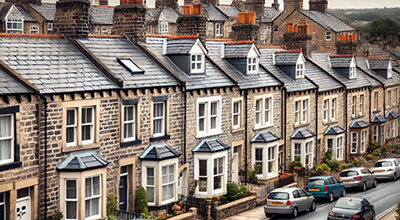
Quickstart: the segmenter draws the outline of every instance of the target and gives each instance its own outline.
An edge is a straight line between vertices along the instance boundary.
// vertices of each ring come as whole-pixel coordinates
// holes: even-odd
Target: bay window
[[[148,203],[154,203],[155,201],[155,168],[153,167],[147,167],[146,170],[147,177],[145,178],[147,179],[146,183],[146,188],[148,199]]]
[[[66,185],[65,200],[65,205],[66,209],[65,214],[66,219],[77,219],[78,213],[78,199],[77,184],[77,180],[67,179],[65,185]]]
[[[293,161],[297,161],[301,162],[303,166],[309,166],[309,168],[312,168],[313,164],[313,157],[314,159],[313,152],[313,143],[312,138],[308,138],[306,139],[296,139],[292,140],[292,147],[293,147],[291,160]]]
[[[327,139],[327,146],[326,151],[329,151],[333,153],[333,147],[334,149],[333,144],[334,143],[332,138],[328,138],[330,139]]]
[[[100,176],[92,176],[94,177],[89,177],[85,179],[85,218],[91,217],[100,216],[101,193],[101,185]]]
[[[176,186],[175,177],[175,164],[170,165],[164,166],[162,168],[162,201],[167,201],[175,198],[175,184]]]
[[[213,175],[214,181],[214,190],[221,189],[222,187],[222,180],[224,172],[224,157],[220,158],[218,158],[214,159],[214,177]]]
[[[361,134],[361,148],[360,152],[363,153],[365,152],[366,144],[366,136],[367,132],[366,131],[362,131]]]
[[[153,105],[153,137],[157,137],[164,136],[165,134],[165,114],[166,116],[165,102],[154,102]]]
[[[351,132],[351,153],[357,153],[358,139],[358,133],[356,132]]]
[[[14,115],[9,114],[11,115],[0,115],[0,164],[11,163],[9,162],[14,162]]]
[[[221,132],[221,97],[210,97],[205,98],[198,98],[197,101],[197,137],[201,137],[216,134]]]

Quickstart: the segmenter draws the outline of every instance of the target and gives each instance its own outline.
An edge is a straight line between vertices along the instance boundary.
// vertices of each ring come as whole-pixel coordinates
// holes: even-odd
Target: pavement
[[[395,220],[397,215],[396,212],[397,205],[387,210],[385,214],[381,216],[378,215],[377,218],[379,220]]]

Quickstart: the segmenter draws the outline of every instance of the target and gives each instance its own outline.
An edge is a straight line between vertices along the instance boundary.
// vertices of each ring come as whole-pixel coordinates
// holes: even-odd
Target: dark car
[[[335,178],[330,176],[315,176],[317,177],[312,177],[307,180],[305,189],[308,192],[316,198],[324,198],[328,199],[332,202],[333,201],[335,197],[339,197],[343,196],[343,198],[346,194],[345,189],[343,184]]]
[[[340,198],[336,203],[330,212],[329,211],[328,220],[351,219],[358,219],[371,220],[375,220],[375,213],[374,206],[369,203],[365,198],[347,197],[343,198]]]

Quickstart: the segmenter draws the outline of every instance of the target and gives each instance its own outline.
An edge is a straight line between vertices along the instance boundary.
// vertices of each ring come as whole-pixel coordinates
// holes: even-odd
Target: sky
[[[400,7],[400,0],[328,0],[328,7],[333,9],[336,8],[375,8],[394,7]],[[221,5],[222,4],[230,4],[232,0],[220,0]],[[308,0],[303,0],[304,2],[304,9],[308,9]],[[266,0],[266,5],[270,7],[273,0]],[[283,0],[279,0],[281,9],[283,9]]]

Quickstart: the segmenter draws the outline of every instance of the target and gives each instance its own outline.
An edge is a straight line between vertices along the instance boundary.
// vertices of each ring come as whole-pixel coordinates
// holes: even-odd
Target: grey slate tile
[[[349,25],[333,15],[328,13],[324,14],[324,13],[318,11],[300,10],[301,14],[302,13],[319,24],[325,28],[330,29],[331,29],[336,32],[351,31],[355,31],[356,29]]]

